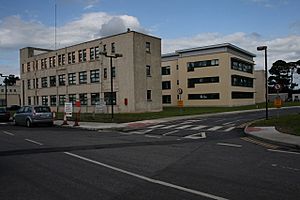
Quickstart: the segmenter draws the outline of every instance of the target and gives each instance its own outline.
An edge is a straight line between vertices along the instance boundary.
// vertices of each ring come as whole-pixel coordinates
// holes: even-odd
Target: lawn
[[[216,113],[233,111],[248,110],[256,109],[265,107],[264,103],[260,104],[246,106],[230,107],[186,107],[182,108],[174,107],[164,107],[162,112],[158,112],[136,113],[124,113],[120,114],[118,113],[114,114],[114,122],[119,123],[129,122],[136,121],[151,119],[155,119],[162,118],[177,116],[196,115],[211,113]],[[85,113],[80,114],[80,121],[103,122],[111,122],[111,114],[103,114]],[[284,106],[296,106],[296,105],[300,106],[300,103],[288,103]],[[63,113],[58,113],[58,119],[63,119]],[[269,106],[270,108],[274,106],[270,102]],[[71,120],[76,119],[74,114]]]
[[[273,117],[267,120],[262,120],[254,123],[252,126],[275,126],[277,130],[281,132],[295,135],[300,136],[300,114],[290,114],[292,115],[288,115],[277,117]]]

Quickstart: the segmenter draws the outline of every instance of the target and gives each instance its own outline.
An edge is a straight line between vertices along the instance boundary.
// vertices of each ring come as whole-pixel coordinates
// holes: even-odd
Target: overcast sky
[[[256,60],[256,69],[263,69],[263,52],[256,52],[256,46],[267,45],[269,52],[269,69],[274,61],[279,59],[290,61],[300,60],[300,0],[294,0],[173,0],[153,0],[149,1],[137,0],[1,0],[0,9],[0,73],[19,75],[19,49],[28,46],[39,47],[53,49],[54,45],[55,3],[57,7],[57,47],[61,48],[73,44],[101,37],[126,31],[127,28],[162,38],[162,53],[168,53],[180,49],[223,43],[231,43],[257,55]]]

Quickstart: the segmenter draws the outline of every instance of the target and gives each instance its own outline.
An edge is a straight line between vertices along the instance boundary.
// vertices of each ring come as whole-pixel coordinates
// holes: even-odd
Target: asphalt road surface
[[[33,200],[38,199],[105,199],[133,200],[138,199],[188,200],[199,199],[279,199],[300,199],[300,151],[263,142],[245,136],[243,132],[243,124],[256,119],[264,117],[264,111],[247,113],[201,117],[188,120],[182,120],[154,125],[141,130],[128,132],[102,132],[54,127],[39,127],[27,128],[4,123],[0,123],[0,199],[8,200],[27,199]],[[280,115],[285,113],[300,112],[299,108],[271,111],[269,115]]]

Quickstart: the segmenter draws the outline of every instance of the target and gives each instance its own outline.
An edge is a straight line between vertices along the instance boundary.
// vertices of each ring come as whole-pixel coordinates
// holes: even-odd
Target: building
[[[183,100],[184,106],[237,106],[255,104],[254,69],[254,59],[255,55],[232,44],[226,43],[216,45],[180,50],[175,51],[175,53],[166,54],[162,55],[162,100],[164,106],[176,106],[179,99]]]
[[[255,93],[255,103],[261,103],[266,102],[266,98],[265,94],[266,90],[265,81],[265,70],[255,70]]]
[[[81,105],[81,112],[92,112],[97,111],[110,112],[111,103],[113,103],[115,112],[124,113],[162,111],[161,94],[161,39],[159,38],[128,30],[127,32],[82,43],[56,50],[52,50],[29,47],[24,48],[20,50],[21,88],[21,101],[22,105],[47,105],[51,106],[52,110],[63,111],[65,102],[73,102],[80,101]],[[122,54],[122,57],[112,58],[112,66],[110,63],[110,58],[105,56],[103,52],[107,52],[107,56]],[[113,100],[110,102],[111,86],[111,75],[113,78]]]
[[[11,106],[12,105],[20,105],[20,81],[17,81],[15,85],[11,86],[8,85],[7,88],[7,107]],[[0,107],[5,106],[5,85],[0,85]]]

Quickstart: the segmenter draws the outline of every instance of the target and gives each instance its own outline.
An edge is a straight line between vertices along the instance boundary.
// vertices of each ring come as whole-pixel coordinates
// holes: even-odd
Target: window
[[[42,96],[42,105],[47,106],[48,106],[48,96]]]
[[[90,81],[91,83],[95,83],[100,81],[99,69],[95,70],[91,70],[90,73]]]
[[[59,82],[59,86],[64,86],[65,84],[65,74],[60,75],[58,76]]]
[[[31,97],[28,97],[28,105],[31,105],[32,104],[31,99]]]
[[[42,88],[44,88],[48,87],[47,78],[48,77],[42,77],[41,80],[42,84],[41,82],[42,86]]]
[[[41,69],[44,69],[44,59],[41,59]]]
[[[35,70],[38,70],[38,60],[36,60],[35,63]]]
[[[76,51],[72,52],[72,63],[75,63],[75,52]]]
[[[55,67],[56,67],[56,57],[54,55],[52,58],[52,63],[53,61],[52,66]]]
[[[162,103],[165,104],[171,104],[171,95],[163,95],[162,98]]]
[[[68,84],[71,85],[75,85],[76,83],[76,73],[69,73],[68,76]]]
[[[232,92],[232,99],[253,99],[254,97],[254,93],[252,92]]]
[[[51,69],[52,66],[52,62],[53,64],[52,59],[54,58],[50,57],[49,60],[49,66]]]
[[[204,77],[202,78],[194,78],[188,79],[188,88],[195,88],[195,84],[213,83],[219,83],[219,77]]]
[[[36,96],[36,105],[39,105],[39,96]]]
[[[50,105],[52,106],[56,106],[56,96],[55,95],[51,95],[50,98]]]
[[[50,76],[50,87],[55,87],[56,85],[56,76]]]
[[[231,67],[233,70],[242,71],[247,73],[251,73],[252,75],[253,71],[253,64],[247,62],[239,59],[237,58],[231,58]]]
[[[81,72],[79,72],[79,84],[86,84],[87,82],[87,72],[85,71]]]
[[[95,48],[95,58],[98,59],[100,55],[99,52],[99,46],[98,46],[96,47]]]
[[[253,87],[253,78],[245,77],[237,75],[233,75],[231,76],[232,82],[232,86],[250,87],[254,88]]]
[[[62,64],[62,55],[58,55],[58,66],[61,66]]]
[[[73,104],[74,106],[76,102],[76,94],[69,94],[69,102]]]
[[[59,95],[59,105],[64,105],[65,101],[65,95]]]
[[[151,90],[147,90],[147,101],[151,101],[152,99],[152,91]]]
[[[111,43],[111,53],[114,54],[115,54],[115,43]]]
[[[151,47],[150,42],[146,42],[146,52],[149,53],[151,52]]]
[[[30,62],[28,62],[27,65],[27,72],[30,72]]]
[[[220,94],[218,93],[209,93],[205,94],[188,94],[188,99],[191,100],[209,100],[220,99]]]
[[[177,85],[179,85],[179,80],[177,80]]]
[[[44,61],[44,67],[46,70],[47,66],[47,58],[45,58]]]
[[[103,75],[104,79],[107,79],[107,68],[104,68],[104,72]]]
[[[95,48],[90,48],[90,60],[95,60]]]
[[[190,71],[194,71],[194,68],[209,67],[213,66],[217,66],[219,65],[219,61],[218,59],[215,59],[211,60],[200,61],[192,62],[188,62],[187,65],[187,69],[188,73]]]
[[[72,60],[72,53],[68,53],[68,64],[71,64]]]
[[[82,59],[84,63],[86,60],[86,49],[83,49],[82,52]]]
[[[35,83],[36,84],[36,88],[39,88],[39,79],[37,77]]]
[[[112,77],[115,78],[116,76],[116,68],[114,67],[112,67]]]
[[[113,102],[113,105],[116,105],[116,92],[113,92],[112,97],[111,99],[111,92],[104,92],[104,100],[106,103],[106,105],[112,105]]]
[[[79,97],[81,105],[87,105],[87,94],[85,93],[81,94],[79,94]]]
[[[161,72],[162,75],[170,75],[171,70],[170,67],[171,66],[164,66],[166,67],[162,67]]]
[[[27,89],[31,89],[31,80],[27,80]]]
[[[96,105],[96,103],[100,101],[100,94],[98,93],[91,93],[91,105]]]
[[[146,65],[146,73],[147,77],[151,77],[151,66],[150,65]]]
[[[65,58],[66,60],[65,54],[62,54],[62,65],[65,65]]]
[[[105,43],[103,46],[103,52],[107,52],[107,47]]]
[[[78,53],[79,62],[82,62],[83,61],[82,56],[82,50],[79,50]]]
[[[164,90],[171,89],[171,81],[162,81],[162,89]]]

